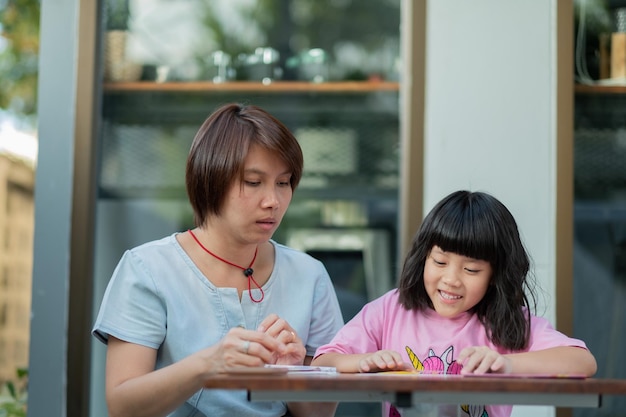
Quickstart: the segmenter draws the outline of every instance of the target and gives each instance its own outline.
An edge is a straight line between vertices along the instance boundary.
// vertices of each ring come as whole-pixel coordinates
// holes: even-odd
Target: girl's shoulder
[[[397,288],[394,288],[389,290],[383,294],[379,297],[378,298],[381,302],[386,303],[390,303],[400,305],[399,302],[399,292]]]
[[[399,302],[399,294],[397,288],[395,288],[390,290],[376,298],[368,302],[366,306],[368,310],[378,311],[405,310]]]

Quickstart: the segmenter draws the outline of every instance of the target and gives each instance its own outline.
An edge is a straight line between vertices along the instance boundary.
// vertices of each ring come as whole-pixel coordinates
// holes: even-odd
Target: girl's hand
[[[271,314],[263,320],[259,326],[258,331],[270,336],[279,342],[285,345],[285,349],[279,352],[277,351],[267,363],[285,365],[303,365],[306,354],[306,349],[294,329],[284,320],[275,314]]]
[[[408,364],[404,363],[401,356],[398,352],[390,350],[381,350],[365,356],[360,359],[358,365],[358,371],[362,373],[395,370],[408,370],[413,368]]]
[[[511,373],[512,368],[511,359],[485,346],[476,346],[472,347],[468,347],[462,350],[457,359],[458,363],[463,364],[463,369],[461,370],[461,374],[472,374],[497,373],[506,374]]]

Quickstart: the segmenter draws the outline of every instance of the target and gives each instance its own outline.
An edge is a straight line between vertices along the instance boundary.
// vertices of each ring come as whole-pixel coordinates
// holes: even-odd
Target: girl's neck
[[[472,311],[466,311],[457,315],[452,317],[448,317],[440,315],[437,311],[431,308],[427,308],[425,311],[426,316],[431,319],[444,322],[462,322],[467,321],[473,317],[475,313]]]

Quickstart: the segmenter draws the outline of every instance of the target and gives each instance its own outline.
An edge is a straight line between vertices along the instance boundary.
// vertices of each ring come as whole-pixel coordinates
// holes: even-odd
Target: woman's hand
[[[259,324],[258,331],[270,336],[285,346],[283,351],[277,351],[267,363],[286,365],[303,365],[306,354],[306,350],[301,339],[300,339],[295,331],[286,321],[275,314],[271,314]]]
[[[108,339],[106,369],[106,396],[110,416],[149,416],[164,415],[173,411],[202,387],[206,379],[217,373],[226,372],[231,368],[261,366],[272,361],[275,356],[282,355],[286,350],[285,344],[266,333],[237,327],[232,329],[216,344],[201,350],[165,367],[155,370],[157,350],[136,344],[123,341],[112,336]]]
[[[284,354],[287,350],[287,346],[279,340],[263,332],[245,329],[240,327],[236,327],[231,329],[218,344],[213,347],[197,353],[203,356],[211,363],[208,368],[218,372],[231,368],[245,366],[249,367],[262,366],[267,363],[272,363],[275,356]]]
[[[497,373],[506,374],[511,373],[512,369],[511,359],[485,346],[466,347],[461,351],[456,361],[464,366],[460,374],[472,374]]]
[[[362,373],[395,370],[408,370],[412,369],[411,365],[404,362],[401,356],[398,352],[390,350],[382,350],[363,356],[358,363],[358,371]]]

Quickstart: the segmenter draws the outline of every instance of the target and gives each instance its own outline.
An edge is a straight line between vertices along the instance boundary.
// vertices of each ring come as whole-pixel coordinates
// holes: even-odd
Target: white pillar
[[[507,1],[495,0],[433,0],[427,2],[424,146],[424,213],[449,192],[460,189],[489,192],[502,201],[515,216],[525,244],[531,256],[537,281],[541,288],[538,312],[555,323],[556,254],[557,138],[557,57],[556,0]],[[555,413],[551,407],[516,407],[515,415],[550,416]]]

